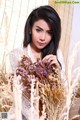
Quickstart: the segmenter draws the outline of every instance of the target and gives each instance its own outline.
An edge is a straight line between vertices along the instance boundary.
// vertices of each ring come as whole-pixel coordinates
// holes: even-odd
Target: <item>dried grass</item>
[[[80,76],[80,66],[79,66],[73,70],[73,66],[76,64],[75,61],[76,56],[78,51],[78,46],[79,48],[80,43],[76,43],[73,49],[71,54],[68,58],[68,67],[67,71],[68,83],[68,92],[66,96],[67,96],[66,102],[67,114],[67,120],[69,120],[69,113],[71,105],[74,103],[74,99],[78,90],[79,90],[79,84],[80,80],[79,82]],[[74,75],[75,73],[75,78],[73,77]]]
[[[0,112],[8,112],[10,109],[13,103],[13,95],[11,89],[10,79],[8,75],[2,72],[0,72]]]
[[[44,120],[44,114],[46,114],[46,120],[57,120],[59,119],[61,115],[61,111],[63,111],[63,107],[66,97],[65,99],[66,93],[66,92],[62,79],[61,81],[61,77],[59,71],[53,66],[54,67],[50,67],[47,63],[47,65],[41,61],[37,61],[37,62],[33,64],[29,58],[26,57],[28,56],[23,56],[17,68],[16,73],[17,76],[21,76],[21,81],[20,81],[23,86],[23,95],[28,97],[28,99],[33,98],[35,99],[31,100],[33,99],[30,100],[34,102],[31,102],[35,109],[34,109],[37,113],[39,110],[39,120]],[[34,90],[33,90],[31,86],[33,85],[31,81],[33,81],[33,79],[35,79]],[[36,100],[36,98],[39,98],[39,101]],[[38,105],[36,104],[40,103],[40,105]],[[33,96],[33,97],[31,96],[32,94]],[[39,108],[36,107],[39,106]],[[44,107],[45,109],[45,110],[43,109]],[[38,83],[38,87],[37,85]],[[32,106],[31,108],[33,108]],[[33,115],[34,117],[34,114]]]

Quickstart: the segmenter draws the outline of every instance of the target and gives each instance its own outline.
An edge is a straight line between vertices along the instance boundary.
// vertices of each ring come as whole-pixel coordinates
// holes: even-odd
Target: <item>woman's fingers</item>
[[[42,61],[45,63],[50,63],[50,65],[54,65],[59,69],[61,69],[60,65],[57,59],[57,56],[55,55],[50,54],[52,55],[48,55],[44,57]]]

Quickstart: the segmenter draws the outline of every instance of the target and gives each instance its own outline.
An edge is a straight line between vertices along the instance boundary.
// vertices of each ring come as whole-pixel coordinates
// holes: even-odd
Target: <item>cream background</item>
[[[5,71],[5,65],[6,57],[12,49],[23,46],[22,45],[23,37],[23,32],[25,23],[28,16],[31,11],[36,7],[42,5],[49,4],[55,8],[59,14],[61,18],[62,24],[62,32],[61,36],[60,47],[62,51],[64,59],[65,64],[66,66],[66,70],[67,78],[71,77],[68,74],[70,70],[72,77],[71,79],[74,80],[79,72],[79,80],[80,78],[80,4],[54,4],[54,1],[56,0],[0,0],[0,69],[1,71]],[[73,64],[69,64],[71,60],[71,62],[72,63],[73,61]],[[8,64],[7,62],[7,65],[9,68]],[[78,47],[75,47],[76,46]]]
[[[0,0],[0,69],[2,70],[6,69],[5,68],[6,55],[8,55],[11,50],[18,47],[21,47],[23,39],[23,35],[24,27],[26,20],[29,14],[34,8],[39,6],[42,5],[48,4],[48,0]]]
[[[76,78],[78,72],[80,73],[79,69],[77,68],[80,68],[80,46],[79,48],[80,44],[80,21],[79,23],[80,19],[80,4],[55,4],[55,0],[49,0],[49,4],[54,7],[60,16],[61,20],[61,24],[62,30],[61,36],[60,47],[62,51],[63,55],[66,68],[66,73],[67,77],[70,77],[67,74],[69,73],[67,72],[71,70],[72,77],[74,76],[74,72],[72,71],[76,71],[77,73],[75,75]],[[69,64],[71,60],[72,62],[73,60],[73,64]],[[80,2],[80,0],[77,0],[78,1]],[[77,1],[75,0],[73,0],[75,1]],[[78,47],[75,47],[76,46]],[[80,77],[79,78],[80,80]]]
[[[55,8],[59,14],[61,18],[62,28],[62,32],[61,36],[60,47],[62,51],[64,59],[64,60],[66,67],[66,71],[68,68],[67,69],[68,63],[68,59],[71,54],[72,50],[74,47],[75,43],[80,42],[79,38],[80,28],[80,14],[79,16],[80,10],[80,4],[55,4],[54,0],[0,0],[0,69],[5,69],[5,65],[6,57],[13,48],[21,47],[22,46],[23,36],[24,26],[27,18],[29,14],[34,8],[39,6],[42,5],[49,4]],[[75,59],[74,65],[73,65],[75,69],[75,64],[79,64],[77,65],[80,66],[80,56],[79,52],[80,52],[79,46],[78,47],[77,54],[76,54],[74,59]],[[78,60],[76,61],[75,61],[76,59],[78,56]]]

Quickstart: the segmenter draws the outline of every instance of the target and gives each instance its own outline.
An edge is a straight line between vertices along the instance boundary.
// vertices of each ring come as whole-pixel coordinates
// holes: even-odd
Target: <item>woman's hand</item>
[[[50,65],[53,65],[60,70],[61,70],[61,67],[59,63],[56,55],[53,55],[51,54],[46,56],[41,60],[45,63],[50,63]]]

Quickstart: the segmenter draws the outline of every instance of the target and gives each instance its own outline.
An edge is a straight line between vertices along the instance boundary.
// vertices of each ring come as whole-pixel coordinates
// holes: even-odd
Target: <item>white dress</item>
[[[13,72],[15,72],[16,68],[18,64],[18,62],[21,58],[22,56],[27,54],[31,59],[34,63],[35,61],[34,57],[31,51],[30,45],[27,46],[29,47],[22,49],[24,48],[20,48],[13,50],[10,54],[10,61],[11,67]],[[28,102],[31,102],[26,99],[25,98],[23,95],[22,100],[22,113],[24,117],[23,120],[30,120],[30,103]],[[57,55],[58,59],[61,64],[62,68],[62,75],[65,71],[65,67],[63,59],[62,53],[60,49],[57,50]]]

